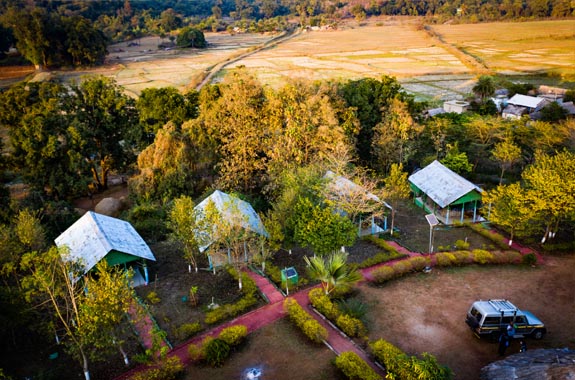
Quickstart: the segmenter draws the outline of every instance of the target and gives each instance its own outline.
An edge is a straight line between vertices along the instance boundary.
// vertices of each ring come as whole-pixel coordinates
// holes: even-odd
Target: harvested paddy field
[[[454,75],[469,74],[470,70],[460,60],[434,41],[412,18],[402,21],[391,19],[386,21],[370,22],[360,27],[354,21],[341,25],[337,29],[315,30],[306,31],[279,45],[255,53],[234,63],[231,67],[242,65],[253,71],[260,80],[277,88],[291,78],[304,78],[312,80],[329,79],[356,79],[368,77],[378,78],[385,74],[399,78],[432,75]]]
[[[575,76],[575,20],[554,20],[548,21],[472,24],[450,25],[439,25],[430,27],[443,41],[454,46],[472,56],[486,66],[490,71],[502,74],[514,74],[547,72],[556,74],[564,77]]]

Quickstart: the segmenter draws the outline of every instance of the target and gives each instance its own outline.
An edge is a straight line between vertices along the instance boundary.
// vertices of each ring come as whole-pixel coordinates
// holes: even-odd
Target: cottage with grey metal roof
[[[411,189],[414,194],[414,201],[418,206],[423,208],[428,212],[435,214],[438,219],[445,224],[468,221],[476,222],[483,219],[478,214],[478,210],[480,206],[482,189],[472,183],[443,165],[436,160],[424,168],[412,174],[408,179]]]
[[[104,259],[112,266],[117,265],[124,265],[138,261],[143,263],[147,260],[155,261],[155,257],[146,243],[129,222],[90,211],[80,218],[59,236],[55,240],[56,245],[62,248],[67,246],[67,251],[63,257],[66,261],[71,261],[82,265],[86,274],[99,262]],[[141,274],[137,271],[133,279],[137,282],[141,278]],[[144,265],[146,278],[147,270]],[[148,282],[147,278],[143,281]]]

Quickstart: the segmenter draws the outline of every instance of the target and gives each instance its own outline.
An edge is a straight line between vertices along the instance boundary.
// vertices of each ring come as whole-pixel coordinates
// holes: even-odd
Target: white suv
[[[466,322],[478,338],[487,337],[494,341],[498,340],[501,334],[512,321],[515,328],[515,333],[514,338],[522,338],[528,336],[538,339],[542,339],[547,332],[543,323],[534,315],[528,311],[524,310],[520,310],[508,300],[500,299],[481,301],[474,302],[469,309],[467,315]]]

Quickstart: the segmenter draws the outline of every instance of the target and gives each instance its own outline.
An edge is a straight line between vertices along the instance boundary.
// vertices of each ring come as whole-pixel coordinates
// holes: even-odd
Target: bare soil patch
[[[289,380],[296,378],[314,380],[342,380],[346,378],[331,364],[331,360],[335,359],[335,354],[323,345],[313,345],[294,327],[284,318],[249,335],[246,343],[233,353],[222,368],[214,368],[197,365],[190,366],[187,370],[185,380],[241,379],[244,372],[247,368],[259,367],[262,371],[262,379]]]
[[[370,339],[385,339],[412,355],[428,352],[436,356],[440,363],[447,365],[454,371],[456,379],[472,380],[479,379],[479,370],[489,363],[500,359],[497,354],[497,344],[477,339],[465,323],[466,312],[473,301],[481,299],[505,298],[515,303],[518,307],[531,311],[545,323],[549,332],[541,341],[527,340],[528,349],[543,348],[575,348],[575,320],[573,316],[575,312],[575,278],[572,273],[575,263],[575,256],[547,257],[544,265],[536,268],[517,266],[487,267],[474,266],[448,269],[435,269],[429,274],[418,274],[388,283],[381,287],[361,286],[360,297],[370,305],[368,317],[371,321]],[[513,342],[506,354],[518,353],[519,348],[518,342]]]

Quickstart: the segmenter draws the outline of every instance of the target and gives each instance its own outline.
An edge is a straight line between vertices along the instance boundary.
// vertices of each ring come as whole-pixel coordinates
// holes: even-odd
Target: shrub
[[[223,340],[230,346],[236,346],[240,344],[244,339],[248,333],[247,327],[243,325],[237,325],[225,328],[221,331],[219,335],[219,339]]]
[[[497,233],[488,229],[484,228],[482,224],[474,223],[466,223],[465,225],[467,226],[484,237],[492,241],[496,244],[502,249],[508,249],[509,247],[507,242],[505,238]]]
[[[476,249],[472,251],[473,261],[476,263],[482,264],[486,264],[493,263],[494,261],[494,256],[491,252],[484,250]]]
[[[132,380],[171,380],[175,379],[184,371],[184,367],[181,362],[178,356],[173,356],[162,360],[159,366],[142,371],[137,373],[130,378]]]
[[[197,345],[191,343],[188,347],[188,352],[189,356],[192,361],[197,361],[204,360],[204,356],[203,349]]]
[[[158,303],[161,302],[161,299],[160,299],[155,291],[151,291],[146,297],[146,299],[149,303],[153,305]]]
[[[470,259],[470,252],[465,250],[459,250],[461,251],[456,251],[452,252],[452,253],[455,258],[454,264],[457,265],[461,265],[469,263]]]
[[[358,268],[366,268],[382,263],[401,258],[408,256],[408,255],[403,254],[396,252],[389,252],[383,253],[381,252],[371,257],[366,259],[357,265]]]
[[[408,259],[414,271],[421,271],[426,267],[429,265],[429,259],[425,257],[421,256],[416,256],[409,259]]]
[[[453,265],[456,261],[456,257],[452,253],[446,252],[440,252],[435,255],[436,260],[436,264],[439,266],[449,266]]]
[[[411,271],[413,270],[412,264],[409,260],[405,260],[403,261],[399,261],[391,265],[391,266],[394,270],[396,274],[396,275],[400,276],[406,274]]]
[[[529,266],[534,265],[537,263],[537,258],[535,254],[533,253],[527,253],[529,254],[525,254],[522,258],[522,263]]]
[[[505,250],[507,251],[502,251],[495,254],[495,263],[502,264],[510,264],[521,263],[522,256],[519,252],[515,251]]]
[[[471,244],[466,241],[462,240],[458,240],[455,242],[455,246],[457,250],[465,250],[469,249],[470,245]]]
[[[365,335],[367,331],[361,320],[346,314],[340,314],[335,321],[336,325],[349,337],[359,337]]]
[[[351,316],[359,319],[363,319],[367,313],[367,305],[360,300],[356,298],[348,298],[350,299],[343,300],[339,302],[338,306],[342,313],[347,314]]]
[[[366,237],[365,238],[365,239],[373,243],[379,247],[392,254],[401,255],[395,248],[389,244],[383,239],[382,239],[375,235],[370,235]]]
[[[201,324],[199,322],[195,322],[193,323],[187,323],[182,325],[177,329],[176,334],[181,340],[185,340],[194,335],[203,329]]]
[[[284,301],[284,307],[288,314],[291,321],[312,341],[316,343],[320,343],[326,339],[328,335],[327,330],[322,326],[299,305],[296,300],[289,298]]]
[[[440,365],[434,356],[424,352],[422,360],[414,356],[410,357],[398,348],[385,340],[381,339],[369,344],[376,359],[384,365],[391,378],[411,380],[420,379],[426,379],[447,380],[452,379],[453,375],[451,371],[448,367]]]
[[[354,352],[343,352],[335,359],[335,363],[336,367],[344,373],[349,379],[358,380],[381,380],[382,378],[362,359]]]
[[[210,365],[214,367],[218,367],[222,366],[225,360],[229,356],[230,352],[230,347],[224,340],[217,338],[211,340],[203,346],[204,360]]]
[[[308,295],[310,301],[314,308],[315,308],[328,319],[334,321],[336,320],[340,313],[339,309],[337,307],[324,292],[321,288],[315,288],[310,291]]]
[[[276,266],[268,262],[266,262],[265,273],[276,285],[281,286],[282,282],[281,275],[281,270]]]
[[[381,284],[390,280],[396,277],[396,274],[395,269],[389,266],[383,266],[373,270],[371,273],[374,279],[374,283]]]

